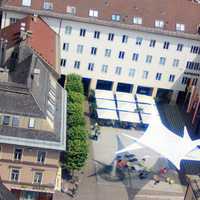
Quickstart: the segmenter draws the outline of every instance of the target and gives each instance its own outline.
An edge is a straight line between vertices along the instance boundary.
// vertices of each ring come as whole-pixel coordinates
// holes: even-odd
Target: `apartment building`
[[[57,82],[60,72],[57,64],[58,54],[57,48],[58,42],[58,36],[41,18],[37,17],[28,16],[9,26],[0,31],[0,97],[0,175],[2,182],[8,189],[14,193],[17,199],[24,200],[28,199],[35,200],[51,200],[55,191],[59,179],[60,159],[60,152],[66,149],[66,92]],[[47,42],[46,38],[50,39]]]
[[[62,74],[75,73],[80,74],[83,78],[85,89],[103,89],[126,92],[139,93],[156,96],[165,93],[173,94],[171,98],[176,101],[178,93],[182,99],[187,84],[191,84],[195,85],[199,76],[200,64],[200,38],[199,34],[200,4],[194,0],[176,0],[172,2],[159,0],[133,0],[118,1],[112,0],[104,1],[98,0],[72,1],[66,0],[62,1],[50,0],[8,0],[1,3],[2,14],[1,27],[5,27],[28,14],[33,14],[41,16],[46,22],[60,37],[61,42],[60,49],[61,56],[60,61],[60,66]]]

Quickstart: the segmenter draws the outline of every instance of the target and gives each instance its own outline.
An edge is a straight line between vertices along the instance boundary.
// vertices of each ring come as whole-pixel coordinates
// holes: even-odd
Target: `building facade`
[[[57,44],[57,35],[41,18],[29,16],[5,28],[0,31],[0,66],[0,128],[0,174],[2,182],[9,190],[13,192],[18,199],[47,200],[51,200],[56,189],[59,189],[60,171],[60,152],[66,149],[66,92],[57,82],[60,73],[56,65],[58,55],[56,54]],[[48,42],[49,49],[47,51],[44,37],[48,37],[50,40]]]
[[[40,15],[55,32],[60,35],[60,66],[62,74],[75,73],[80,74],[83,78],[85,89],[103,89],[126,92],[139,93],[155,96],[164,93],[173,93],[172,100],[176,101],[179,92],[184,92],[187,84],[191,84],[196,85],[199,76],[200,64],[200,38],[198,33],[199,29],[199,17],[200,5],[195,1],[177,0],[172,3],[164,3],[160,0],[152,1],[145,0],[132,2],[128,0],[116,2],[112,0],[108,2],[96,1],[81,2],[76,1],[72,2],[66,0],[61,3],[56,1],[46,1],[17,0],[13,1],[7,1],[2,3],[2,14],[1,27],[5,27],[28,14]],[[177,14],[185,12],[184,16]],[[186,12],[189,8],[190,12]]]

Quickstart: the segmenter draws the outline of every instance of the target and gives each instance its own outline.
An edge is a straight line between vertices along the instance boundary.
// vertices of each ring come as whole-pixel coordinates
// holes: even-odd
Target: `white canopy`
[[[138,94],[136,94],[138,102],[140,103],[153,104],[154,106],[155,102],[154,99],[150,96]]]
[[[105,99],[114,100],[114,96],[112,91],[102,90],[95,90],[95,95],[96,99]]]
[[[116,110],[116,106],[115,101],[111,100],[103,99],[96,99],[97,108],[103,108]]]
[[[136,108],[136,104],[134,103],[121,101],[117,101],[117,109],[123,111],[135,112]]]
[[[98,118],[103,119],[119,120],[118,119],[118,118],[116,110],[101,109],[97,109],[97,112]]]
[[[135,123],[139,123],[140,121],[138,113],[130,112],[119,111],[119,117],[120,121],[130,122]]]
[[[149,114],[141,114],[143,124],[144,123],[145,124],[149,124],[151,119],[151,115]]]
[[[179,136],[170,131],[162,122],[159,116],[155,113],[153,113],[149,121],[150,121],[149,125],[146,131],[142,137],[138,139],[128,135],[125,135],[130,138],[131,138],[136,141],[142,146],[146,146],[150,148],[159,153],[169,160],[179,169],[180,169],[180,163],[182,159],[192,160],[196,160],[200,161],[199,153],[199,149],[196,149],[197,145],[200,145],[200,141],[199,140],[195,141],[192,141],[188,134],[186,127],[184,130],[184,136],[182,137]],[[117,154],[120,153],[126,152],[128,150],[134,149],[134,145],[131,145],[120,151],[116,152]],[[196,151],[195,153],[193,152]]]
[[[117,101],[122,101],[131,102],[135,102],[135,99],[133,94],[120,92],[116,92],[116,97]]]

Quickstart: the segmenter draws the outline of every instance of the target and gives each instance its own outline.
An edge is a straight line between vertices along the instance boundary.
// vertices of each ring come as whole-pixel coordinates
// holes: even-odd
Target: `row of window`
[[[43,7],[43,9],[48,10],[53,10],[53,2],[46,0],[44,0]],[[133,24],[142,25],[143,21],[142,17],[136,16],[135,15],[132,19],[132,22]],[[99,14],[99,11],[95,9],[89,9],[88,16],[91,17],[98,18]],[[66,13],[73,15],[76,15],[76,7],[74,6],[67,6],[66,9]],[[122,19],[121,20],[121,15],[118,13],[113,13],[111,16],[111,20],[116,22],[120,22]],[[155,28],[164,28],[165,22],[162,20],[155,20],[154,24]],[[185,31],[185,25],[181,23],[176,23],[176,31]],[[31,6],[31,0],[22,0],[22,5],[25,6]]]
[[[46,156],[46,152],[41,150],[40,149],[37,153],[36,162],[42,164],[44,164]],[[14,153],[14,158],[12,159],[19,161],[23,160],[22,159],[23,153],[23,149],[21,148],[15,148]]]
[[[173,68],[174,67],[178,67],[179,66],[180,60],[178,59],[174,59],[172,63]],[[139,54],[137,53],[133,53],[132,58],[133,61],[137,62],[139,58]],[[147,55],[145,61],[146,63],[150,64],[152,62],[152,58],[154,58],[150,55]],[[159,62],[160,65],[165,65],[166,63],[166,57],[160,57]],[[65,67],[67,64],[67,60],[63,58],[60,61],[60,65],[61,67]],[[118,57],[120,59],[124,59],[125,53],[124,51],[120,51]],[[80,61],[76,61],[75,64],[75,68],[80,68]],[[105,56],[107,56],[107,52],[105,52]],[[94,55],[96,54],[92,54],[92,52],[91,51],[91,54]],[[110,56],[110,53],[109,54]],[[79,67],[76,67],[77,66]]]
[[[15,127],[19,127],[20,125],[20,118],[19,116],[15,116],[3,115],[5,116],[0,116],[0,125],[9,126]],[[34,128],[35,126],[35,119],[33,118],[29,118],[28,127],[29,128]]]
[[[70,26],[66,26],[65,29],[65,34],[70,35],[72,34],[72,27]],[[135,44],[140,46],[141,44],[142,46],[143,39],[142,37],[136,37]],[[113,33],[108,33],[108,38],[106,38],[110,41],[114,41],[115,34]],[[128,43],[128,35],[122,35],[122,37],[121,42],[124,43]],[[81,28],[80,30],[80,34],[78,34],[82,37],[85,37],[86,35],[86,29]],[[156,40],[153,39],[149,41],[149,47],[155,47],[156,43]],[[92,36],[96,39],[99,39],[100,37],[100,31],[94,31],[94,35]],[[163,45],[163,49],[169,49],[170,43],[171,42],[165,41]],[[182,51],[183,47],[183,44],[179,43],[178,45],[177,43],[177,47],[176,50],[178,51]]]
[[[20,168],[16,168],[18,167],[14,168],[11,169],[10,180],[15,182],[19,182],[20,176]],[[36,171],[33,176],[33,184],[40,184],[42,183],[43,173],[40,171]]]
[[[191,61],[188,61],[186,65],[187,70],[188,69],[195,70],[200,70],[200,63]]]

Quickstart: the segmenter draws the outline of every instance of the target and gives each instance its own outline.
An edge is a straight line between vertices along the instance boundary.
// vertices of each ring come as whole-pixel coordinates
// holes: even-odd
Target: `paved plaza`
[[[124,170],[125,175],[123,180],[119,181],[109,181],[102,176],[102,169],[110,165],[114,162],[116,151],[134,142],[121,134],[124,133],[140,138],[144,132],[133,129],[129,130],[109,127],[100,127],[101,133],[97,141],[91,141],[90,150],[90,156],[81,178],[78,193],[73,199],[80,200],[149,200],[183,200],[186,187],[180,183],[180,176],[172,164],[155,152],[148,148],[138,149],[132,152],[138,160],[139,164],[144,157],[145,159],[143,166],[150,171],[148,178],[140,180],[137,173],[130,171]],[[184,124],[184,118],[183,120],[177,106],[166,105],[166,106],[160,108],[162,117],[165,121],[167,127],[177,134],[180,134],[180,130],[183,130]],[[158,174],[159,169],[163,167],[170,169],[166,175],[176,182],[172,184],[167,183],[163,178],[158,185],[154,185],[154,181],[152,178],[154,174]],[[61,193],[57,193],[54,199],[59,200],[68,200],[73,198]],[[198,167],[192,162],[189,162],[187,168],[192,169],[193,172],[197,174]]]

